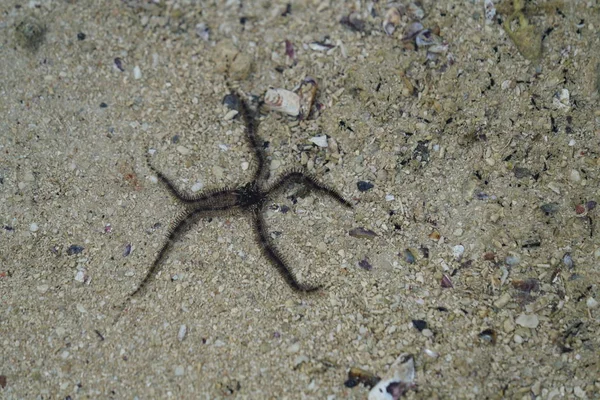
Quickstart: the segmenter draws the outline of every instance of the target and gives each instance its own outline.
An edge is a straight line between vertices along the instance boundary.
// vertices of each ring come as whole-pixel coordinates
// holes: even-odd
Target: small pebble
[[[357,182],[357,187],[359,191],[364,192],[369,190],[373,188],[375,186],[371,183],[366,181],[361,181]]]
[[[83,283],[85,282],[85,272],[83,271],[77,271],[75,276],[74,280],[78,282]]]
[[[183,366],[177,366],[175,369],[175,376],[183,376],[185,371]]]
[[[412,322],[413,326],[421,332],[425,329],[427,328],[427,322],[423,320],[412,320]]]
[[[369,271],[372,270],[373,267],[372,266],[369,262],[367,258],[364,259],[358,262],[359,267],[360,267],[365,270]]]
[[[574,389],[574,393],[577,398],[583,399],[587,397],[586,392],[579,386],[575,386]]]
[[[179,341],[183,341],[185,337],[187,332],[187,328],[185,324],[182,324],[179,329],[177,337]]]
[[[504,321],[503,326],[503,328],[506,333],[510,333],[510,332],[514,331],[515,327],[514,323],[512,320],[512,318],[508,318]]]
[[[38,226],[39,225],[35,223],[31,223],[29,228],[31,232],[37,232],[39,228]]]
[[[523,313],[516,319],[516,323],[521,326],[528,328],[535,329],[539,324],[539,319],[537,315],[535,314],[527,314]]]
[[[108,107],[107,103],[103,102],[100,103],[100,108],[106,108]]]
[[[43,294],[47,292],[49,288],[49,285],[45,284],[37,286],[37,291]]]
[[[394,195],[389,194],[385,196],[385,200],[389,202],[394,200],[395,199]]]
[[[516,334],[515,334],[513,338],[514,342],[518,344],[522,344],[523,343],[523,339],[520,335]]]
[[[0,387],[4,389],[7,385],[7,377],[3,375],[0,375]]]
[[[465,249],[463,245],[457,245],[453,247],[453,255],[456,260],[459,261],[464,253]]]
[[[599,303],[598,301],[591,297],[590,297],[586,300],[586,304],[589,309],[593,309],[597,307],[598,307]]]
[[[205,41],[208,41],[210,37],[210,30],[206,25],[205,23],[198,23],[195,27],[195,29],[196,35]]]
[[[232,120],[238,115],[238,111],[236,110],[229,110],[224,117],[224,120],[227,121]]]
[[[203,183],[199,181],[198,180],[191,188],[192,192],[197,192],[203,189]]]
[[[409,250],[411,249],[405,249],[403,254],[404,258],[404,259],[407,263],[411,264],[415,263],[415,257],[411,251]]]
[[[572,269],[574,267],[574,263],[571,255],[569,254],[571,253],[565,253],[562,260],[564,266],[568,268],[568,269]]]
[[[579,171],[575,170],[572,170],[570,173],[570,180],[574,182],[578,182],[581,181],[581,177]]]
[[[82,253],[84,249],[84,247],[76,245],[71,245],[67,250],[67,254],[70,255],[74,255]]]
[[[510,255],[505,258],[505,263],[510,266],[512,267],[518,265],[520,261],[520,260],[519,256],[515,255]]]
[[[309,358],[305,355],[301,355],[296,357],[293,364],[294,364],[294,368],[296,368],[302,364],[303,363],[307,363],[309,362]]]
[[[131,254],[132,250],[132,246],[129,242],[128,244],[126,244],[124,249],[123,256],[124,257],[126,257]]]
[[[548,215],[555,213],[559,210],[559,205],[556,203],[548,203],[546,204],[545,204],[540,207],[542,211]]]
[[[494,302],[494,306],[498,308],[502,308],[509,303],[511,299],[511,295],[507,292],[506,291],[499,299]]]
[[[230,94],[225,95],[222,101],[222,104],[226,106],[228,109],[233,110],[239,111],[241,108],[241,104],[240,100],[237,96],[230,93]]]
[[[249,166],[249,163],[247,162],[242,162],[241,165],[242,170],[244,171],[248,170]]]
[[[222,178],[224,173],[224,169],[220,167],[215,165],[214,167],[213,165],[212,171],[216,178],[220,179]]]
[[[79,32],[77,35],[77,39],[81,41],[85,40],[86,36],[86,34],[82,32]]]
[[[437,358],[439,357],[439,353],[433,350],[426,348],[423,351],[426,355],[432,358]]]
[[[327,251],[327,245],[323,242],[319,242],[316,247],[318,251],[322,253],[326,253]]]
[[[126,70],[123,67],[122,63],[122,59],[118,57],[114,59],[114,65],[119,71],[123,72]]]
[[[433,332],[429,329],[423,329],[422,332],[423,336],[427,337],[431,337],[433,336]]]
[[[299,342],[296,342],[288,347],[287,350],[288,353],[296,353],[300,350],[300,346]]]
[[[135,66],[133,70],[134,78],[134,79],[138,80],[142,78],[142,74],[141,70],[139,66]]]
[[[78,303],[76,306],[76,308],[79,312],[83,314],[87,313],[87,311],[83,306],[83,305]]]
[[[179,145],[178,147],[177,145],[177,150],[180,154],[184,155],[188,155],[192,152],[189,149],[183,146]]]

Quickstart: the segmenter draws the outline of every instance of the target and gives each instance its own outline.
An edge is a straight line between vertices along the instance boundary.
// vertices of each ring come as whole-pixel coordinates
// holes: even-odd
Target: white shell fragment
[[[179,341],[183,341],[185,337],[187,332],[187,328],[185,324],[182,324],[179,329],[178,334],[177,336]]]
[[[265,105],[271,110],[284,113],[291,116],[298,116],[300,113],[300,96],[294,92],[284,89],[268,89],[265,95]]]
[[[553,99],[553,106],[557,109],[563,110],[564,111],[568,111],[571,107],[570,98],[570,94],[569,90],[565,88],[566,89],[562,89],[559,93],[556,93]]]
[[[523,313],[517,318],[515,322],[519,325],[524,327],[527,328],[536,329],[539,324],[539,319],[537,315],[535,314],[527,314]]]
[[[463,255],[465,250],[464,246],[459,244],[459,245],[454,246],[452,250],[453,252],[453,257],[459,262]]]
[[[140,67],[136,65],[133,70],[134,79],[137,80],[141,79],[142,77],[142,73]]]
[[[326,148],[324,147],[328,147],[327,137],[326,135],[322,135],[320,136],[316,136],[309,139],[309,141],[313,143],[319,147]]]
[[[368,400],[397,400],[409,390],[414,387],[415,374],[414,361],[414,356],[408,353],[402,353],[391,366],[388,372],[384,377],[377,385],[373,387],[369,393]]]

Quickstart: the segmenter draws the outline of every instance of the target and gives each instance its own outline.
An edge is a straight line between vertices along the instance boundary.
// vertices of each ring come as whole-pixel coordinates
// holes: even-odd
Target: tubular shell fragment
[[[300,101],[301,99],[299,95],[291,91],[284,89],[274,89],[272,88],[267,90],[264,101],[266,106],[271,110],[284,113],[291,116],[298,116],[300,113]]]

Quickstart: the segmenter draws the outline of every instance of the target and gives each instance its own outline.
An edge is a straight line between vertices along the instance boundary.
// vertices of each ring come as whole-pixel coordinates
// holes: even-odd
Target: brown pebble
[[[582,204],[578,204],[575,208],[576,214],[581,214],[585,213],[586,209],[584,205]]]
[[[430,238],[437,241],[438,240],[439,240],[441,236],[439,232],[435,231],[434,231],[429,235],[429,239]]]
[[[5,388],[7,385],[7,377],[3,375],[0,375],[0,387]]]
[[[512,284],[514,288],[523,292],[530,293],[531,291],[535,291],[539,290],[539,282],[537,279],[533,278],[528,278],[530,279],[520,280],[514,280],[513,279]]]

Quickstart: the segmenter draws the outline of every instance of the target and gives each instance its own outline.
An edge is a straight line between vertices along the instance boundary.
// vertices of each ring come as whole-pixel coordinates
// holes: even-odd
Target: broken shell
[[[384,30],[388,35],[392,35],[395,30],[397,25],[401,22],[401,16],[399,11],[396,7],[392,7],[387,11],[384,19],[382,25]]]
[[[284,113],[291,116],[298,116],[300,112],[300,96],[293,92],[283,89],[269,89],[266,93],[264,102],[268,109],[275,111]]]
[[[325,135],[319,135],[321,136],[316,136],[309,139],[309,141],[318,146],[323,148],[328,147],[327,138],[327,136]]]
[[[414,22],[408,26],[405,36],[401,39],[404,41],[412,40],[415,36],[424,30],[424,29],[423,25],[419,22]]]
[[[306,77],[296,92],[300,98],[300,119],[305,119],[309,117],[312,107],[315,101],[317,92],[318,86],[315,80],[310,77]]]
[[[429,46],[436,45],[441,43],[441,38],[436,35],[429,29],[425,29],[420,32],[416,35],[415,42],[418,48]]]
[[[497,334],[495,330],[491,329],[486,329],[479,333],[479,338],[493,345],[495,345],[497,341]]]
[[[310,43],[309,46],[312,50],[317,51],[327,51],[335,47],[336,46],[329,43],[323,42],[319,42],[315,41]]]
[[[369,392],[368,400],[397,400],[409,390],[415,387],[414,381],[415,377],[414,358],[411,354],[403,353],[398,357],[382,380]]]
[[[376,237],[377,235],[374,231],[361,227],[357,227],[349,231],[349,235],[353,237],[360,238],[372,239]]]
[[[377,384],[381,379],[377,376],[363,369],[356,367],[352,367],[348,372],[348,380],[343,384],[347,387],[351,388],[356,386],[362,383],[362,384],[371,388]]]
[[[422,20],[425,14],[424,11],[419,5],[414,3],[410,3],[406,8],[406,14],[413,20]]]

